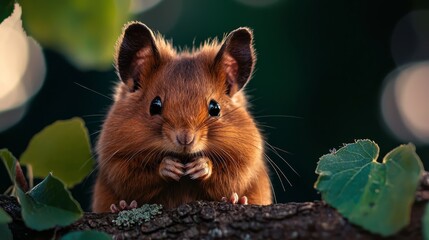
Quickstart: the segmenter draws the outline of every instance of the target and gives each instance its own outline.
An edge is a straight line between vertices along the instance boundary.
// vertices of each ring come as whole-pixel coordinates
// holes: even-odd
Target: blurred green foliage
[[[12,220],[10,216],[2,209],[0,207],[0,236],[2,236],[2,239],[7,240],[12,240],[13,238],[12,234],[9,228],[8,227],[8,222],[9,224]]]
[[[2,209],[0,207],[0,224],[8,223],[12,221],[11,217]]]
[[[94,69],[105,70],[111,68],[113,57],[113,51],[116,40],[121,31],[123,24],[127,22],[129,10],[130,0],[68,0],[64,1],[48,0],[18,0],[23,9],[23,21],[25,25],[25,29],[29,31],[29,35],[33,36],[42,46],[57,50],[62,53],[76,66],[84,70]]]
[[[32,138],[27,148],[20,158],[20,163],[24,165],[30,165],[35,177],[44,178],[51,172],[65,183],[67,187],[71,188],[76,184],[81,182],[93,169],[94,165],[94,160],[92,159],[91,148],[88,132],[82,119],[78,118],[73,118],[69,120],[56,121],[42,130]]]
[[[0,157],[5,166],[9,176],[9,177],[14,185],[15,184],[16,174],[16,168],[15,170],[16,163],[16,159],[12,154],[11,152],[6,149],[0,149]]]

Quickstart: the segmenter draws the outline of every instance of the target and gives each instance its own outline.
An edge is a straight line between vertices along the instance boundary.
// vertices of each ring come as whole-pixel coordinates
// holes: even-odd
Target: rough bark
[[[334,209],[320,201],[300,203],[274,204],[269,206],[241,205],[235,205],[219,202],[209,202],[197,201],[188,204],[182,205],[175,209],[167,210],[150,221],[141,225],[123,229],[118,228],[112,221],[116,215],[111,213],[98,214],[92,213],[86,213],[82,219],[70,226],[63,228],[55,229],[56,238],[72,231],[94,229],[106,232],[113,235],[115,239],[384,239],[380,236],[369,232],[351,224]],[[429,176],[425,175],[413,206],[411,218],[411,223],[397,234],[386,239],[422,239],[422,231],[421,220],[426,203],[429,199]],[[54,234],[54,230],[39,232],[28,229],[21,219],[20,208],[15,198],[0,195],[0,206],[11,215],[14,220],[9,226],[13,233],[15,239],[50,239]]]

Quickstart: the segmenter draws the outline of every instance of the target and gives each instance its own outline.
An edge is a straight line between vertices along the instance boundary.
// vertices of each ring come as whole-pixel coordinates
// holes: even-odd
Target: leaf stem
[[[16,162],[15,168],[16,170],[16,182],[21,188],[24,192],[27,192],[29,189],[29,187],[20,165],[19,162]]]
[[[29,186],[31,190],[32,189],[34,185],[34,177],[32,167],[33,166],[29,164],[28,163],[26,167],[27,171],[27,177],[29,182]]]

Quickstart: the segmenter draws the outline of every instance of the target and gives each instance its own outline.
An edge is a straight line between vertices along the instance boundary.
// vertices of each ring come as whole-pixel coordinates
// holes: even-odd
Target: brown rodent
[[[97,147],[99,170],[93,194],[93,212],[108,212],[111,204],[124,200],[128,202],[136,200],[139,205],[146,203],[158,203],[170,208],[195,200],[218,200],[235,192],[240,196],[247,196],[249,204],[272,204],[272,195],[268,171],[264,158],[264,144],[259,130],[247,109],[246,97],[242,89],[251,77],[255,62],[252,31],[247,28],[240,28],[233,31],[220,43],[215,40],[205,43],[197,49],[178,52],[159,35],[154,35],[146,25],[138,22],[132,22],[126,26],[117,44],[116,61],[117,72],[121,80],[117,86],[113,104],[103,125]]]

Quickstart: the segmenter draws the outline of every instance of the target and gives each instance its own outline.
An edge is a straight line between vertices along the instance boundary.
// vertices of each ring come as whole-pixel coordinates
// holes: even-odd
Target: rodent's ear
[[[117,45],[116,66],[120,79],[129,87],[130,91],[134,91],[141,87],[141,78],[147,78],[158,65],[160,61],[160,56],[155,43],[155,38],[151,30],[144,24],[140,22],[132,22],[125,25],[122,36],[118,40]]]
[[[256,60],[255,52],[253,46],[253,37],[252,30],[243,26],[233,31],[226,37],[224,42],[216,56],[215,61],[215,67],[217,71],[224,71],[226,74],[228,87],[227,92],[230,96],[232,96],[246,85],[251,77]]]

